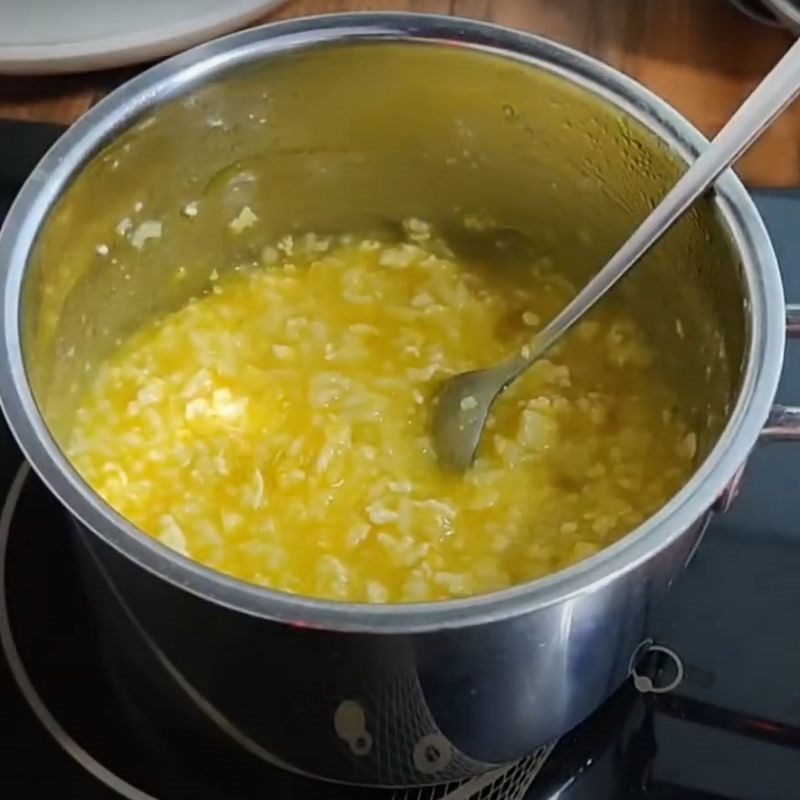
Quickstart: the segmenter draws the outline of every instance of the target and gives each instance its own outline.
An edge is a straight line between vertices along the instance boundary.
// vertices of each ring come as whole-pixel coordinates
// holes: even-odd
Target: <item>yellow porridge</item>
[[[615,302],[607,303],[496,403],[475,467],[463,477],[446,473],[437,464],[430,437],[431,402],[443,377],[492,363],[520,348],[575,292],[546,260],[516,270],[514,280],[455,256],[420,220],[409,220],[404,241],[392,243],[346,237],[290,236],[264,249],[262,265],[211,278],[212,291],[140,331],[102,367],[81,406],[68,454],[87,481],[119,512],[159,541],[210,567],[260,585],[310,596],[377,603],[429,601],[489,592],[550,573],[586,557],[621,537],[664,503],[691,474],[696,438],[674,411],[675,400],[659,375],[644,335]],[[233,223],[251,224],[241,214]]]

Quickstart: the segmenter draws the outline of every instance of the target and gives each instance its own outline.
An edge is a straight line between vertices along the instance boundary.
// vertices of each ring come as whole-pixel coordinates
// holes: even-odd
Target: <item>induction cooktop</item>
[[[522,800],[797,800],[800,796],[800,525],[800,448],[785,444],[761,445],[752,456],[740,496],[729,513],[716,517],[689,567],[665,602],[659,637],[646,667],[587,722],[558,742],[541,769],[529,781],[522,763],[503,780],[463,786],[395,792],[336,787],[262,769],[255,779],[240,771],[228,751],[208,753],[201,763],[187,761],[154,731],[104,666],[103,649],[77,576],[65,513],[25,464],[4,424],[0,423],[0,494],[4,499],[0,532],[0,798],[182,800],[273,798],[383,798],[395,800]],[[788,298],[800,299],[800,190],[753,192],[778,250]],[[0,121],[0,217],[28,173],[59,132],[56,127]],[[800,353],[790,346],[778,401],[800,403]]]

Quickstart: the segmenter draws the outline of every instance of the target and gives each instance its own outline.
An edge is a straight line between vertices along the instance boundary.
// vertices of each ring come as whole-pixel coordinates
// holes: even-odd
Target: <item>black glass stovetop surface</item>
[[[659,642],[678,655],[685,671],[681,684],[668,694],[643,694],[628,684],[590,720],[560,742],[527,793],[529,800],[793,800],[800,798],[800,512],[800,451],[789,444],[760,446],[750,460],[743,489],[732,511],[715,519],[691,565],[665,602]],[[29,472],[21,468],[22,460],[4,424],[0,423],[0,495],[8,499],[0,523],[0,638],[5,656],[0,655],[0,798],[50,800],[58,798],[190,800],[254,798],[372,798],[392,795],[301,783],[282,774],[250,784],[221,753],[209,753],[204,766],[184,764],[126,704],[125,696],[102,667],[101,646],[74,570],[63,511]],[[754,193],[777,247],[788,298],[800,300],[800,190]],[[20,185],[59,130],[46,126],[0,121],[0,218]],[[790,346],[778,401],[800,403],[800,351]]]

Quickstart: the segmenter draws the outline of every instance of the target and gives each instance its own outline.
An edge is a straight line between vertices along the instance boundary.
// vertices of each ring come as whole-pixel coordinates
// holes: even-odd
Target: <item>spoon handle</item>
[[[623,277],[724,170],[737,160],[797,95],[800,91],[800,40],[797,41],[749,96],[653,211],[607,263],[554,319],[537,335],[525,352],[508,363],[509,382],[535,361],[597,302],[619,279]]]

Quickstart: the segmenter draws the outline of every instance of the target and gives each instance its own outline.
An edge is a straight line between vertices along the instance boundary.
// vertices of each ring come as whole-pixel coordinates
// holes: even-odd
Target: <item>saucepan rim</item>
[[[431,46],[468,48],[524,63],[561,75],[637,118],[688,162],[708,141],[672,107],[636,82],[591,57],[543,38],[482,22],[451,17],[405,13],[362,13],[309,17],[262,26],[201,45],[145,71],[110,94],[69,129],[35,168],[12,206],[0,235],[0,272],[4,362],[0,367],[0,401],[14,436],[40,478],[78,520],[106,543],[149,572],[209,601],[244,613],[314,628],[385,634],[416,633],[481,624],[527,613],[577,597],[610,582],[663,549],[705,515],[745,461],[760,434],[777,389],[785,345],[783,289],[773,248],[757,209],[738,178],[729,170],[717,182],[714,202],[733,239],[741,260],[750,331],[742,388],[731,417],[717,444],[686,485],[659,511],[627,536],[585,561],[541,579],[487,595],[425,604],[372,605],[321,600],[283,593],[238,581],[182,556],[143,533],[108,506],[80,477],[56,444],[36,406],[25,370],[20,336],[21,290],[29,256],[48,213],[74,176],[97,151],[146,112],[244,63],[276,57],[304,48],[369,41],[418,42]]]

